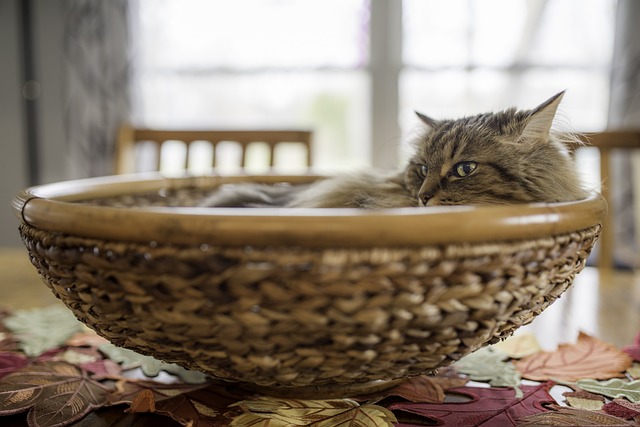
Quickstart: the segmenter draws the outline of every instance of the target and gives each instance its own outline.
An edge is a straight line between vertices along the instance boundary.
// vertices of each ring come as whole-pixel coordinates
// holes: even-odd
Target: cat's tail
[[[295,196],[299,192],[308,185],[299,185],[293,186],[285,183],[273,185],[246,183],[239,184],[227,184],[220,187],[214,192],[200,202],[198,206],[207,207],[282,207],[288,204]]]

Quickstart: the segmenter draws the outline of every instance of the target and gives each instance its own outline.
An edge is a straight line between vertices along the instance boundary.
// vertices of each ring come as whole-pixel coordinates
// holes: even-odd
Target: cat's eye
[[[420,165],[419,170],[419,174],[422,178],[426,178],[426,177],[428,173],[428,167],[425,165]]]
[[[477,162],[468,161],[458,163],[454,166],[453,173],[456,177],[463,178],[471,174],[475,170],[477,166]]]

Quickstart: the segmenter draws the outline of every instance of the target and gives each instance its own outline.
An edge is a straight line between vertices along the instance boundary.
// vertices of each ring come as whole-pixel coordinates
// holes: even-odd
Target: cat
[[[485,113],[453,120],[437,120],[420,113],[421,130],[413,142],[414,153],[403,170],[388,172],[372,170],[324,179],[308,185],[230,184],[222,187],[202,201],[202,206],[237,207],[275,206],[309,208],[328,208],[343,207],[372,209],[445,205],[486,205],[570,201],[584,199],[588,194],[582,185],[565,143],[575,141],[571,134],[554,132],[552,125],[564,92],[560,92],[530,111],[511,108],[498,112]]]

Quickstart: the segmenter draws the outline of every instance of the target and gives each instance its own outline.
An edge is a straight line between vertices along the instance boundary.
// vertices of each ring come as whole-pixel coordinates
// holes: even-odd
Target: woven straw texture
[[[567,234],[502,243],[472,243],[424,246],[416,248],[382,247],[370,248],[242,247],[114,242],[40,230],[23,223],[20,230],[31,259],[49,287],[82,321],[115,344],[210,374],[220,379],[266,386],[292,387],[348,384],[399,378],[427,373],[489,343],[494,343],[530,321],[565,291],[582,268],[600,230],[599,225]]]

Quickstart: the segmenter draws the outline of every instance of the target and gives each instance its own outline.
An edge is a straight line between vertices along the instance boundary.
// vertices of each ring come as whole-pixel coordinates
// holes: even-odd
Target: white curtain
[[[608,123],[609,129],[640,129],[640,26],[640,2],[636,0],[618,0],[614,54],[612,64],[610,100]],[[637,206],[640,202],[640,162],[625,152],[614,153],[611,185],[612,199],[615,215],[614,222],[616,239],[615,260],[617,266],[640,267],[640,260],[637,253],[636,232],[640,231],[636,219],[640,210],[636,209],[634,214],[634,198]]]
[[[72,176],[77,178],[110,174],[113,169],[114,148],[118,128],[122,122],[128,119],[130,110],[129,93],[129,69],[128,2],[124,0],[67,0],[67,9],[64,48],[67,71],[65,117],[70,171]]]

